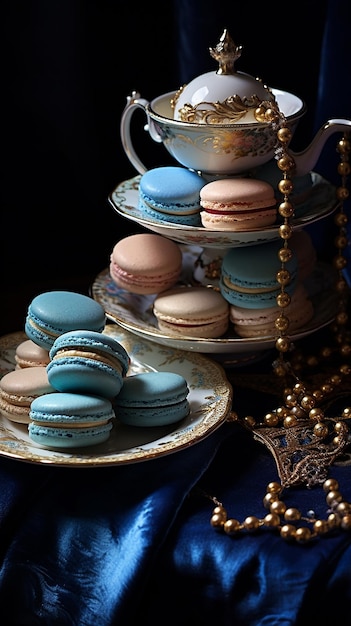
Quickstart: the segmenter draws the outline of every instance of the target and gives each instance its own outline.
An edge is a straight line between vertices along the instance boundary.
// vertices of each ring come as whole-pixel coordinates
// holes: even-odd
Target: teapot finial
[[[218,74],[229,75],[235,73],[234,64],[237,59],[241,57],[242,46],[236,46],[236,45],[225,28],[218,44],[217,44],[215,48],[208,48],[211,55],[219,64],[219,68],[216,73]]]

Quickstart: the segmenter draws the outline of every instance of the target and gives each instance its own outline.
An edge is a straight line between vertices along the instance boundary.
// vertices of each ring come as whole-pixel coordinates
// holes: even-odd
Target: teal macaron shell
[[[266,308],[274,306],[281,287],[276,278],[278,272],[282,266],[278,254],[283,245],[279,239],[255,246],[235,247],[229,249],[225,254],[222,260],[219,288],[222,295],[230,304],[246,308]],[[294,254],[289,261],[283,265],[290,274],[290,280],[284,290],[290,295],[294,292],[297,281],[297,260]]]
[[[114,398],[113,403],[116,416],[122,423],[130,425],[143,427],[168,425],[179,421],[187,416],[190,411],[190,405],[188,399],[189,389],[185,378],[179,374],[171,372],[158,371],[138,374],[127,377],[119,394]]]
[[[64,393],[56,392],[40,396],[32,401],[29,416],[31,421],[28,426],[29,438],[35,442],[50,448],[68,448],[92,445],[106,441],[112,428],[112,420],[115,416],[112,404],[108,399],[97,396],[73,393]]]
[[[196,226],[201,225],[200,216],[200,191],[206,181],[197,173],[182,167],[176,166],[164,166],[154,168],[149,170],[142,175],[139,186],[139,207],[142,212],[160,221],[167,221],[173,223]]]
[[[82,329],[86,329],[100,332],[104,329],[106,322],[106,316],[102,305],[90,297],[79,293],[66,291],[51,291],[49,292],[44,292],[36,296],[29,305],[25,322],[25,332],[28,338],[38,345],[48,350],[51,348],[56,338],[63,333],[71,330]]]
[[[56,339],[49,353],[50,361],[46,368],[50,384],[57,390],[63,392],[79,392],[100,395],[104,397],[111,398],[118,394],[123,384],[123,379],[129,369],[129,356],[123,345],[109,335],[92,331],[78,330],[64,333]]]

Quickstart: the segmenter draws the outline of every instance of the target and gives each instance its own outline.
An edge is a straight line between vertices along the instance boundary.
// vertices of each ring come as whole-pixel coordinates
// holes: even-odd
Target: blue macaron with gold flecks
[[[190,405],[188,399],[189,390],[186,379],[178,373],[160,371],[137,374],[127,377],[120,392],[113,401],[114,408],[116,416],[122,423],[133,426],[144,427],[162,426],[178,422],[188,416],[190,412]]]
[[[161,166],[149,170],[142,175],[139,186],[139,208],[145,217],[149,217],[157,221],[192,226],[201,226],[200,213],[200,191],[206,182],[198,173],[179,166]]]
[[[50,384],[57,390],[63,392],[75,392],[97,394],[104,397],[111,398],[119,393],[128,370],[130,361],[127,351],[117,340],[107,334],[84,330],[66,332],[56,339],[49,353],[50,361],[46,368]]]
[[[25,324],[25,332],[28,338],[38,345],[49,351],[56,338],[62,334],[69,331],[79,329],[85,329],[100,332],[104,329],[106,322],[106,316],[102,305],[90,297],[79,293],[67,291],[51,291],[44,292],[34,297],[28,308]]]
[[[33,400],[29,413],[30,421],[28,428],[29,438],[34,442],[49,449],[61,449],[91,446],[105,442],[109,438],[113,425],[112,421],[115,416],[112,404],[108,399],[93,395],[73,393],[62,393],[58,392],[43,395]]]

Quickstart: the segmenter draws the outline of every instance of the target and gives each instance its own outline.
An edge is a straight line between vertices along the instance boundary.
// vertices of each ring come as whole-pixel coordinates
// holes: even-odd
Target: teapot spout
[[[298,153],[290,152],[295,161],[296,167],[294,174],[298,176],[303,176],[313,169],[321,153],[323,146],[331,135],[337,132],[351,132],[351,120],[347,119],[331,119],[326,122],[319,130],[308,147],[304,150]]]

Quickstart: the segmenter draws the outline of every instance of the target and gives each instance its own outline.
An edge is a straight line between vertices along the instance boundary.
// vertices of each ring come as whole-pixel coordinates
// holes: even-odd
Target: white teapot
[[[219,70],[201,75],[177,91],[160,95],[150,102],[144,99],[135,91],[127,99],[127,104],[122,114],[120,128],[122,144],[127,157],[138,172],[142,175],[147,169],[135,151],[131,136],[131,119],[136,109],[143,109],[147,119],[146,129],[154,141],[162,144],[178,163],[207,177],[240,175],[266,163],[275,157],[277,146],[277,119],[276,112],[293,134],[298,122],[306,111],[305,103],[297,96],[289,92],[270,88],[248,74],[234,70],[234,64],[241,54],[241,47],[237,47],[225,30],[216,48],[210,48],[210,53],[219,63]],[[290,152],[296,164],[294,175],[302,176],[312,170],[326,141],[333,133],[351,131],[351,119],[330,119],[322,126],[308,147],[300,153]],[[267,113],[273,112],[273,123],[267,120]]]

